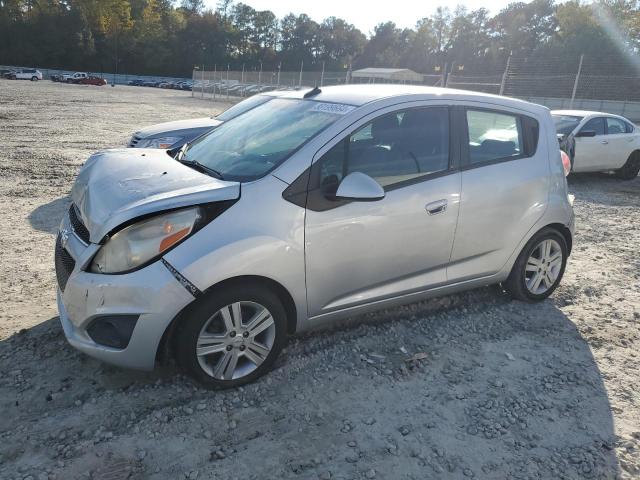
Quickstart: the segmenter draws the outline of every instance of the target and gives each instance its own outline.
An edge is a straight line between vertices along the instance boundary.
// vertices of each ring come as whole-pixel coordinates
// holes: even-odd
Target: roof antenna
[[[321,93],[321,89],[316,84],[314,88],[308,92],[304,94],[303,98],[308,98],[312,97]]]

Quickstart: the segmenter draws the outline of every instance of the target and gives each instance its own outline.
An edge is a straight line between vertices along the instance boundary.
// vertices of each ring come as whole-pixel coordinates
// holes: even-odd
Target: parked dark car
[[[0,78],[11,78],[15,72],[14,70],[8,69],[0,69]]]

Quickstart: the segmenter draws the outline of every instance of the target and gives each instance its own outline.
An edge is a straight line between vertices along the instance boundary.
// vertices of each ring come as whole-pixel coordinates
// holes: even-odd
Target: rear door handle
[[[445,211],[447,206],[447,201],[446,199],[442,199],[427,204],[426,207],[425,207],[429,215],[435,215],[441,213]]]
[[[603,140],[599,143],[604,144],[608,144],[608,141],[607,140]]]

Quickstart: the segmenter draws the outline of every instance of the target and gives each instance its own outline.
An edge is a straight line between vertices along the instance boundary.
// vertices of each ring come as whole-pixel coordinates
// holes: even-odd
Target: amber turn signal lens
[[[191,228],[185,228],[178,231],[166,237],[161,241],[158,252],[160,253],[169,248],[183,238],[190,232]]]

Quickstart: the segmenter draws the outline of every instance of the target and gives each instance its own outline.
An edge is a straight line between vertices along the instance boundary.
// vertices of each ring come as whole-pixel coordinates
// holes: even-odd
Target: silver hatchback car
[[[122,149],[94,153],[81,170],[72,190],[73,204],[62,221],[55,249],[60,319],[68,341],[79,350],[104,361],[126,367],[150,369],[169,353],[197,380],[210,387],[230,387],[251,381],[268,371],[289,335],[343,317],[499,282],[518,300],[539,301],[551,294],[561,280],[572,245],[574,218],[553,121],[547,108],[512,99],[470,92],[402,85],[355,85],[277,93],[275,98],[227,122],[180,150]]]

